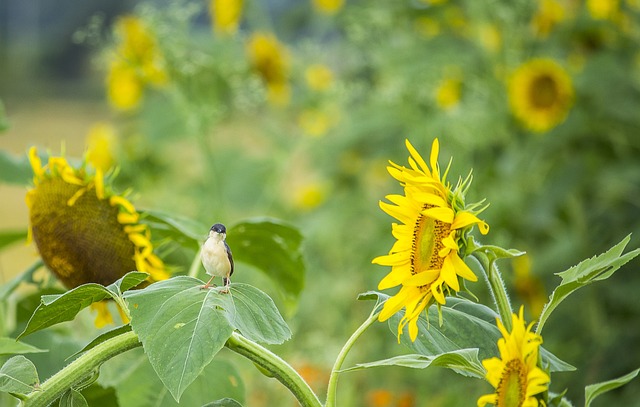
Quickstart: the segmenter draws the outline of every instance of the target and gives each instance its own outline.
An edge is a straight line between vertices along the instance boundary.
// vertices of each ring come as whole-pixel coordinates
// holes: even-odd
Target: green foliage
[[[0,337],[0,356],[35,353],[47,352],[48,350],[38,348],[34,346],[18,341],[13,338],[6,338]]]
[[[363,363],[357,364],[353,367],[342,370],[341,372],[360,370],[374,367],[397,366],[418,369],[424,369],[431,366],[437,366],[451,369],[465,376],[478,378],[482,379],[486,373],[478,358],[478,349],[461,349],[461,350],[443,353],[438,355],[428,356],[417,354],[407,354],[373,362]]]
[[[611,380],[595,384],[589,385],[585,387],[585,407],[589,407],[595,398],[602,394],[620,387],[628,383],[636,377],[640,371],[640,369],[637,369],[629,373],[616,379]]]
[[[121,301],[123,292],[138,285],[146,279],[149,274],[138,272],[130,272],[115,282],[106,287],[99,284],[90,283],[79,286],[60,295],[46,295],[42,296],[41,303],[35,311],[24,330],[18,337],[19,338],[62,322],[73,320],[80,311],[93,303],[106,299],[112,299]]]
[[[237,401],[230,398],[224,398],[202,406],[203,407],[242,407],[242,405],[238,402]]]
[[[622,266],[640,254],[640,249],[636,249],[623,255],[622,254],[631,237],[627,236],[626,238],[606,252],[598,256],[595,256],[580,263],[561,273],[556,274],[562,278],[561,282],[552,293],[548,302],[543,310],[535,332],[540,333],[550,315],[558,305],[572,293],[578,289],[597,281],[601,281],[607,279]]]
[[[70,389],[64,393],[59,402],[59,407],[89,407],[87,401],[82,394],[78,391],[74,389]]]
[[[202,289],[203,281],[180,275],[168,280],[157,282],[142,290],[132,291],[125,294],[131,313],[131,325],[140,338],[152,366],[177,402],[185,390],[202,372],[224,345],[235,328],[248,338],[269,343],[281,343],[289,338],[291,334],[286,324],[270,299],[259,290],[245,284],[232,284],[228,293],[224,293],[223,288],[209,289]]]
[[[26,154],[19,157],[13,155],[4,150],[0,150],[0,182],[21,185],[27,185],[33,177],[31,166],[27,157]],[[2,125],[2,119],[0,116],[0,128]]]
[[[27,394],[34,390],[39,383],[38,375],[35,365],[28,359],[22,355],[18,355],[11,358],[4,363],[0,369],[0,392],[6,392],[20,394]]]

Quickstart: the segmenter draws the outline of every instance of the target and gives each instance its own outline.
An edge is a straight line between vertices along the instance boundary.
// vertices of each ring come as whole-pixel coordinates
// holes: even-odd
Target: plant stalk
[[[322,405],[314,392],[299,374],[288,364],[278,356],[267,349],[256,343],[249,340],[234,332],[225,345],[231,350],[249,359],[260,368],[265,370],[291,391],[302,407],[322,407]]]
[[[478,260],[484,271],[493,298],[499,315],[503,325],[510,332],[512,328],[512,309],[506,288],[499,271],[495,265],[495,262],[489,260],[483,253],[473,252],[472,255]]]
[[[22,405],[24,407],[47,407],[61,396],[76,383],[91,375],[94,370],[99,368],[102,364],[111,358],[119,354],[142,345],[134,331],[130,331],[106,340],[88,351],[79,357],[46,381],[37,389],[27,395]]]
[[[379,308],[377,306],[371,314],[350,337],[345,344],[337,357],[331,372],[328,385],[326,402],[325,407],[336,407],[336,401],[338,376],[343,363],[347,355],[359,337],[363,334],[365,330],[375,322],[378,318],[380,311],[375,311]]]

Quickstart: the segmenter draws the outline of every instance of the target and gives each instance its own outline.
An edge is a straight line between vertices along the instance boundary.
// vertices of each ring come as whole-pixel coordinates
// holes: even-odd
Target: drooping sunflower
[[[533,323],[526,325],[523,314],[525,308],[521,307],[518,315],[512,313],[512,331],[508,332],[500,320],[497,321],[498,327],[503,336],[497,341],[500,357],[494,357],[481,362],[487,371],[486,378],[492,386],[496,389],[495,393],[484,395],[479,398],[477,403],[478,407],[483,407],[487,404],[492,404],[498,407],[507,406],[530,407],[537,407],[545,404],[536,397],[547,390],[550,379],[549,375],[537,366],[539,357],[539,348],[542,343],[542,337],[532,332]]]
[[[405,312],[398,326],[398,339],[408,323],[410,339],[414,342],[418,334],[418,317],[423,310],[433,303],[445,304],[447,294],[461,290],[459,278],[476,282],[477,277],[461,258],[460,247],[468,230],[477,223],[482,234],[487,234],[490,227],[476,216],[479,204],[464,206],[464,195],[469,185],[470,177],[457,183],[454,189],[446,181],[446,173],[441,177],[438,164],[439,144],[436,138],[431,146],[430,167],[407,139],[406,146],[410,153],[409,168],[391,162],[388,171],[404,188],[404,195],[390,195],[386,197],[391,203],[380,202],[381,209],[402,223],[392,225],[392,233],[397,240],[388,254],[374,259],[373,263],[392,267],[391,272],[380,281],[378,288],[383,290],[401,285],[399,292],[387,300],[379,317],[379,321],[384,321],[405,307]]]
[[[508,91],[511,109],[513,113],[526,127],[536,132],[546,132],[564,121],[573,103],[574,92],[570,76],[558,63],[551,59],[542,58],[531,60],[521,65],[513,74],[509,82]]]
[[[79,168],[72,167],[64,157],[50,157],[44,166],[35,148],[29,150],[29,159],[34,173],[33,186],[25,195],[30,217],[29,235],[36,245],[44,263],[68,289],[87,283],[110,284],[130,271],[136,270],[149,273],[151,280],[156,281],[168,278],[164,263],[154,252],[148,225],[139,223],[140,215],[128,199],[112,192],[101,168],[91,169],[85,161]],[[111,320],[104,307],[97,307],[99,314],[95,325],[103,325]]]

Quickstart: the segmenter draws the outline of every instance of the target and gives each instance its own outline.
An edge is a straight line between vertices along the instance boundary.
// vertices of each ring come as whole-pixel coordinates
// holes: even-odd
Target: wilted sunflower
[[[515,116],[528,128],[537,132],[544,132],[549,130],[565,120],[573,101],[574,93],[570,76],[566,72],[558,63],[550,59],[533,59],[520,66],[514,73],[509,83],[509,96],[511,108]]]
[[[497,321],[498,327],[503,336],[497,343],[501,358],[494,357],[481,362],[487,371],[486,377],[490,384],[496,389],[495,393],[481,396],[477,403],[478,407],[482,407],[489,403],[499,407],[504,406],[535,407],[542,405],[536,396],[547,390],[550,376],[537,366],[539,353],[539,348],[542,343],[542,337],[531,331],[533,324],[526,325],[523,317],[524,307],[520,307],[519,315],[512,314],[512,331],[508,333],[500,320]]]
[[[160,280],[168,278],[163,262],[153,251],[148,225],[138,223],[140,215],[126,198],[112,193],[100,168],[95,169],[95,173],[89,172],[86,163],[77,169],[71,166],[64,157],[49,157],[47,164],[43,166],[36,149],[32,147],[29,152],[29,158],[34,174],[34,187],[27,192],[26,201],[30,215],[30,236],[34,241],[45,264],[68,289],[87,283],[110,284],[130,271],[136,270],[149,273],[152,280]],[[108,320],[97,320],[96,324],[107,322],[110,317],[102,313],[98,316]]]
[[[391,272],[379,282],[378,289],[386,289],[401,285],[400,291],[386,301],[379,317],[379,321],[385,321],[404,307],[405,313],[398,326],[398,338],[403,332],[404,326],[408,324],[410,337],[413,342],[418,334],[417,322],[420,313],[432,303],[445,304],[445,296],[460,289],[459,277],[474,282],[478,278],[463,261],[459,252],[466,233],[476,223],[485,235],[489,229],[488,225],[476,217],[478,204],[464,206],[464,195],[470,183],[470,177],[458,183],[454,189],[446,182],[446,173],[441,177],[437,161],[439,150],[438,139],[433,142],[430,158],[430,168],[407,139],[406,146],[410,153],[409,161],[410,169],[391,162],[388,172],[404,186],[405,195],[390,195],[386,197],[392,204],[380,201],[380,206],[385,212],[399,220],[401,224],[392,224],[392,233],[397,240],[388,254],[374,259],[373,263],[392,267]]]

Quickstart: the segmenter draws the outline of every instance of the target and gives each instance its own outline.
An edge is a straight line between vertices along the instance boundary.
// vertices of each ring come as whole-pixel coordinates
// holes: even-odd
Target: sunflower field
[[[0,406],[223,406],[388,407],[439,406],[640,406],[640,259],[640,0],[524,0],[483,2],[468,0],[176,0],[57,2],[7,0],[0,14]]]

